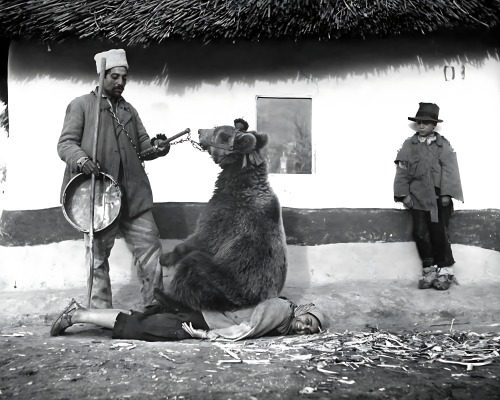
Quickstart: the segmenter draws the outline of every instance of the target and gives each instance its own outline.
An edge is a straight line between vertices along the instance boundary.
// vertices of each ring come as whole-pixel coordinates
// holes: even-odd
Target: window
[[[262,152],[268,163],[269,173],[296,174],[310,174],[312,170],[312,153],[311,134],[312,98],[257,96],[257,131],[269,134],[269,142]]]

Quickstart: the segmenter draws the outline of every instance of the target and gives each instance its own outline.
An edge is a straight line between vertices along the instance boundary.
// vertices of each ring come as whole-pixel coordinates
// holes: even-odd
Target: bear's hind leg
[[[229,271],[225,270],[221,270],[220,266],[214,262],[213,258],[209,254],[199,251],[194,251],[181,260],[177,266],[175,274],[169,288],[166,288],[167,292],[171,293],[177,300],[195,310],[203,310],[224,311],[233,310],[242,306],[249,306],[257,303],[258,299],[251,301],[247,298],[245,288],[239,287],[237,282]]]
[[[170,252],[162,254],[159,259],[160,263],[163,267],[172,267],[188,254],[198,248],[196,241],[196,236],[192,235],[182,242],[175,246],[175,248]]]

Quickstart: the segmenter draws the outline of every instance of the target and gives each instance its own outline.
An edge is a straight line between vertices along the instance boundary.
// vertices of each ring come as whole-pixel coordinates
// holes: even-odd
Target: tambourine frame
[[[63,192],[62,201],[62,208],[64,216],[71,225],[78,230],[85,233],[89,233],[90,227],[90,205],[91,177],[81,173],[71,179],[66,186]],[[112,224],[119,216],[121,205],[121,191],[119,186],[112,176],[101,172],[95,180],[94,215],[94,232],[102,231]]]

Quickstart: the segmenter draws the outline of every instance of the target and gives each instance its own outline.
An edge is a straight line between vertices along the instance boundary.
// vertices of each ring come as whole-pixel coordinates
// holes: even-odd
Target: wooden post
[[[87,284],[88,292],[88,308],[91,308],[91,299],[94,274],[94,225],[95,191],[95,176],[92,172],[91,177],[90,210],[89,232],[90,252],[90,260],[88,280]],[[100,68],[98,89],[95,104],[95,119],[93,143],[92,156],[92,161],[97,165],[97,146],[100,123],[100,113],[102,94],[102,90],[106,68],[106,58],[102,58]]]

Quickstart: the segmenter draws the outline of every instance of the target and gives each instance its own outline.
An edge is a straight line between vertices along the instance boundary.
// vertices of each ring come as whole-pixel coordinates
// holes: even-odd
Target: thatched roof
[[[87,38],[119,41],[129,45],[147,45],[164,41],[168,39],[195,40],[206,42],[222,39],[235,41],[240,40],[288,39],[297,40],[312,38],[322,41],[346,37],[391,36],[460,30],[464,28],[482,31],[500,27],[500,0],[148,0],[0,0],[0,36],[8,38],[33,38],[47,42],[60,41],[70,38]]]

